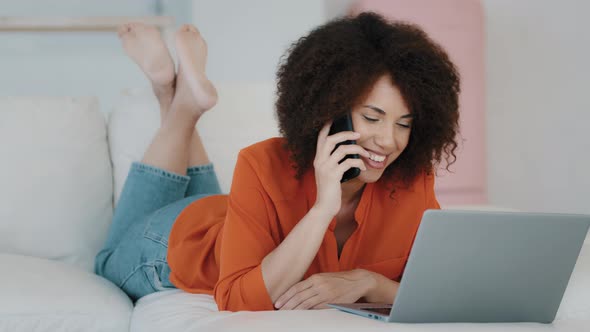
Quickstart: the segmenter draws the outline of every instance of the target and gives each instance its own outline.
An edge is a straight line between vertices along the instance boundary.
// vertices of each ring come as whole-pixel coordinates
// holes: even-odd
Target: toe
[[[194,33],[199,34],[199,33],[198,29],[194,26],[190,24],[185,24],[181,26],[180,31],[183,32]]]
[[[123,37],[126,33],[130,32],[131,29],[130,24],[126,23],[119,26],[117,30],[117,33],[119,37]]]

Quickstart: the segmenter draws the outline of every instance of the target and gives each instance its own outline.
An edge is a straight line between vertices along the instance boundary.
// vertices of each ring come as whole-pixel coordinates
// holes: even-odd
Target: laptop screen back
[[[390,321],[403,322],[541,322],[548,323],[553,321],[590,224],[590,216],[570,215],[464,211],[440,211],[430,210],[425,212],[390,316]]]

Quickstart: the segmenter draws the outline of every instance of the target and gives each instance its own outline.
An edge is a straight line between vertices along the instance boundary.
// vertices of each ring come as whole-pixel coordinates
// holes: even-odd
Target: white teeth
[[[385,156],[379,156],[372,154],[371,153],[369,159],[370,159],[377,162],[383,162],[385,160]]]

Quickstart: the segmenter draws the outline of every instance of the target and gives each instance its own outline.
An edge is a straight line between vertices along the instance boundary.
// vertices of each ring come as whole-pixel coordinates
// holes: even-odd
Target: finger
[[[289,289],[275,301],[275,306],[278,310],[279,309],[294,296],[300,292],[305,290],[311,287],[312,285],[308,280],[304,280],[294,285]]]
[[[351,144],[353,145],[342,145],[338,147],[330,157],[331,161],[337,163],[338,163],[347,155],[357,154],[364,157],[368,158],[370,157],[370,153],[360,146],[355,144]]]
[[[355,167],[359,168],[364,171],[368,170],[367,169],[363,161],[360,159],[349,158],[344,161],[340,164],[339,164],[337,168],[337,172],[342,176],[348,169]]]
[[[313,287],[307,289],[296,294],[283,305],[280,309],[281,310],[291,310],[298,306],[302,303],[311,298],[319,294],[317,292]]]
[[[317,310],[318,309],[330,309],[332,308],[328,306],[327,303],[325,303],[322,301],[310,308],[311,309]]]
[[[323,147],[323,151],[322,152],[324,156],[330,155],[335,148],[337,144],[349,140],[353,141],[359,138],[360,134],[356,132],[350,131],[344,131],[328,136],[326,139],[326,141]]]
[[[320,295],[316,295],[311,297],[304,301],[293,309],[294,310],[305,310],[310,309],[316,306],[320,306],[323,302]]]
[[[319,132],[318,137],[316,149],[316,151],[322,151],[322,148],[325,143],[327,136],[328,138],[330,128],[333,122],[332,119],[325,124]]]

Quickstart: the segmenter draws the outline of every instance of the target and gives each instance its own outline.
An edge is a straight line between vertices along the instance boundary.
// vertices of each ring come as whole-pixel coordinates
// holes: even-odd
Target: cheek
[[[399,149],[399,153],[401,153],[407,146],[409,142],[410,135],[410,131],[408,130],[407,130],[404,132],[399,134],[396,138],[396,142]]]
[[[405,133],[407,134],[400,134],[400,135],[396,137],[396,146],[398,149],[394,155],[390,156],[390,158],[388,159],[386,168],[394,162],[402,153],[405,149],[407,146],[409,142],[409,133]]]
[[[361,140],[365,139],[365,138],[370,136],[370,128],[365,124],[361,122],[363,121],[353,121],[353,127],[354,131],[360,133],[361,135]]]

